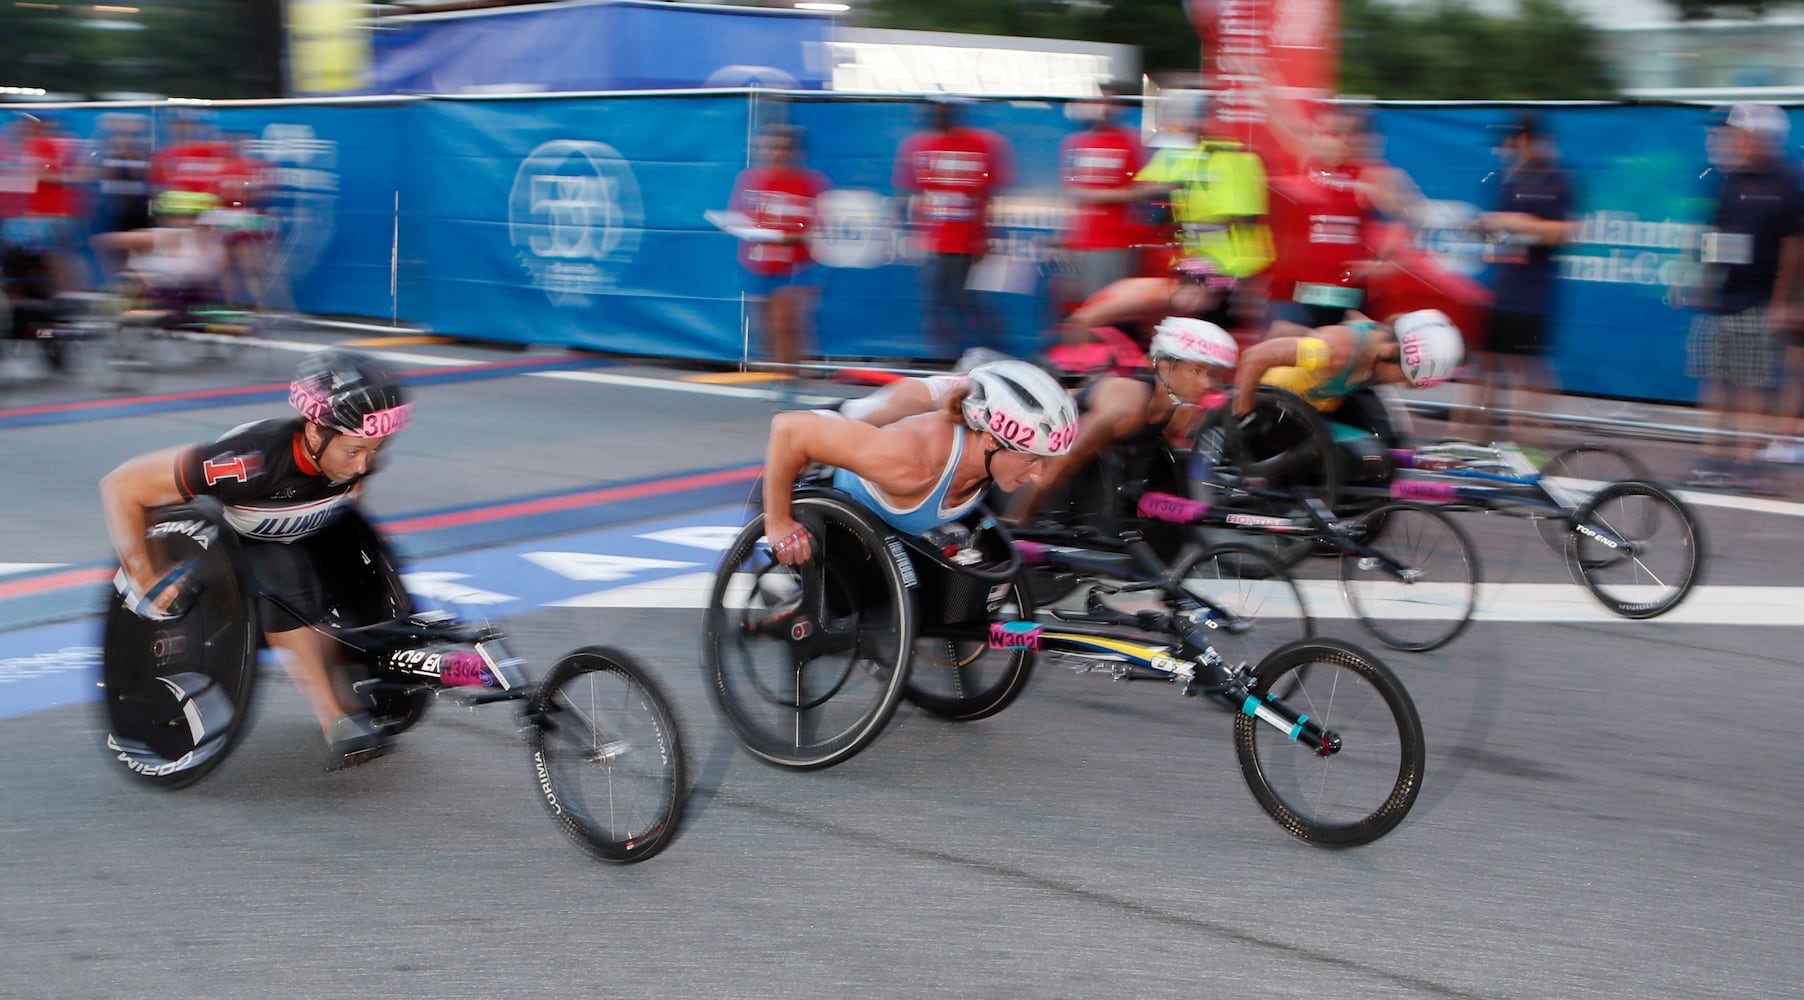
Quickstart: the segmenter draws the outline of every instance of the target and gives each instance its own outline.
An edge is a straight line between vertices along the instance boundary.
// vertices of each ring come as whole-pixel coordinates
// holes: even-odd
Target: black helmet
[[[411,420],[411,406],[400,383],[386,366],[367,356],[341,349],[328,349],[310,355],[301,361],[290,387],[289,401],[304,418],[336,433],[359,438],[384,437],[405,427]]]

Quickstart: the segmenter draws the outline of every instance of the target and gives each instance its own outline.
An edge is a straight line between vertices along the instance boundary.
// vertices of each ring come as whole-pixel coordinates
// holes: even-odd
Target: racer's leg
[[[330,672],[326,637],[311,628],[302,627],[285,631],[267,631],[266,637],[271,647],[277,651],[285,671],[309,703],[328,741],[332,738],[334,725],[340,717],[352,714],[341,706]]]

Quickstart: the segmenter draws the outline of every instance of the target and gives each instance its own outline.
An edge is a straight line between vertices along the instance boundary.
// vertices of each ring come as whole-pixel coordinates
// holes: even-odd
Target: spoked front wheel
[[[1666,613],[1683,601],[1697,580],[1703,562],[1703,544],[1699,526],[1684,503],[1668,491],[1649,482],[1615,482],[1601,489],[1573,514],[1566,534],[1565,557],[1571,573],[1612,613],[1631,619],[1653,618]]]
[[[1314,626],[1301,591],[1292,575],[1263,550],[1240,544],[1226,544],[1191,553],[1172,570],[1173,578],[1184,592],[1205,605],[1227,612],[1235,620],[1226,629],[1211,633],[1210,642],[1229,664],[1256,663],[1271,651],[1290,642],[1314,635]]]
[[[1420,652],[1436,649],[1455,639],[1468,625],[1475,609],[1480,570],[1476,548],[1466,533],[1444,512],[1409,502],[1392,502],[1374,509],[1349,526],[1355,539],[1363,541],[1370,554],[1347,552],[1340,559],[1340,576],[1349,604],[1366,628],[1385,645],[1404,651]]]
[[[1653,478],[1645,464],[1629,453],[1610,446],[1589,444],[1581,444],[1566,449],[1553,456],[1540,469],[1544,486],[1558,492],[1575,506],[1587,500],[1608,484],[1629,480],[1648,481]],[[1557,518],[1545,518],[1537,522],[1537,528],[1544,542],[1557,553],[1563,551],[1568,527],[1566,522]]]
[[[600,647],[584,647],[557,661],[528,704],[529,741],[540,797],[555,822],[581,849],[602,860],[625,863],[643,861],[662,851],[678,830],[686,794],[685,763],[678,729],[667,700],[650,675],[625,655]]]
[[[764,518],[758,514],[729,547],[714,583],[706,615],[705,655],[721,714],[746,748],[769,763],[794,768],[823,768],[850,758],[876,739],[899,705],[907,678],[914,635],[914,603],[900,564],[862,514],[844,502],[826,497],[797,497],[791,507],[814,538],[814,559],[796,568],[775,561],[764,538]]]
[[[1257,667],[1235,728],[1236,747],[1243,774],[1256,800],[1282,828],[1304,842],[1324,846],[1345,847],[1366,844],[1392,831],[1407,815],[1420,792],[1425,760],[1425,739],[1414,704],[1395,675],[1376,658],[1354,646],[1329,640],[1302,640],[1276,650]]]

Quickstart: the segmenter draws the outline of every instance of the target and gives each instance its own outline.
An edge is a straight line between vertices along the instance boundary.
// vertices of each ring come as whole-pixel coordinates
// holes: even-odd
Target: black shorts
[[[259,607],[262,630],[267,633],[279,633],[315,625],[323,619],[328,605],[324,587],[305,540],[289,544],[245,539],[243,543],[243,551],[260,592]]]
[[[1540,356],[1546,352],[1545,321],[1544,315],[1496,310],[1491,313],[1486,335],[1485,347],[1487,351],[1494,354],[1528,356]]]

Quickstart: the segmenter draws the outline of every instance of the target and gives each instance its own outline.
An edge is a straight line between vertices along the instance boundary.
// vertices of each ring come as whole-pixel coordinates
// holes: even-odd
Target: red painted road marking
[[[685,490],[755,480],[762,472],[761,465],[689,475],[653,482],[606,488],[580,493],[512,503],[452,513],[399,519],[383,522],[384,531],[404,533],[444,529],[512,517],[547,513],[603,503],[634,499]]]
[[[70,587],[110,581],[116,571],[110,567],[85,567],[0,584],[0,600]]]
[[[227,398],[237,396],[287,392],[288,382],[245,386],[185,391],[180,392],[76,401],[0,410],[0,419],[4,419],[50,413],[73,412],[92,409],[121,407],[196,399]],[[573,355],[566,359],[535,357],[468,365],[439,365],[400,370],[398,374],[403,377],[491,371],[530,366],[563,364],[579,358]]]
[[[677,476],[672,478],[599,489],[573,494],[507,503],[442,514],[417,516],[380,522],[382,529],[389,534],[405,534],[436,530],[667,494],[713,486],[752,481],[762,474],[762,465]],[[111,567],[85,567],[0,583],[0,600],[40,594],[62,589],[110,581],[116,571]]]

